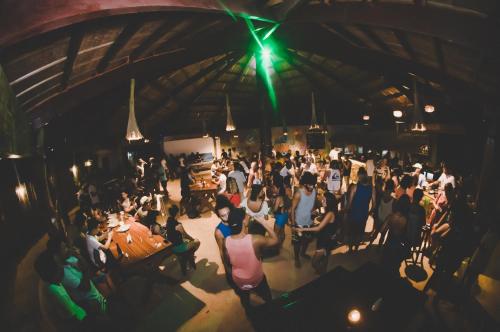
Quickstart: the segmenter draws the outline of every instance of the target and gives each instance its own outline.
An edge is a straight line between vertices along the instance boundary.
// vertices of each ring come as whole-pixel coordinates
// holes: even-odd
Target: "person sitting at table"
[[[211,166],[210,170],[212,179],[217,179],[217,175],[216,172],[217,170],[220,166],[220,162],[218,160],[214,160]]]
[[[138,210],[135,217],[140,222],[144,225],[149,228],[153,228],[157,225],[156,220],[157,216],[159,215],[159,211],[156,210],[152,208],[151,202],[151,198],[147,196],[143,196],[140,201],[141,202],[141,206]]]
[[[442,173],[438,179],[429,183],[429,186],[435,186],[437,185],[439,190],[441,191],[445,190],[445,188],[446,184],[450,183],[454,189],[456,187],[455,178],[451,173],[450,175],[450,170],[448,166],[447,165],[443,163],[442,169]]]
[[[54,236],[49,239],[47,243],[47,250],[53,257],[58,264],[63,267],[63,276],[61,282],[74,301],[89,313],[100,314],[106,313],[107,309],[107,303],[106,299],[96,287],[82,259],[78,258],[78,253],[70,248],[59,236]],[[95,279],[99,282],[100,281],[112,290],[111,282],[104,273]]]
[[[34,265],[35,270],[38,274],[42,282],[39,286],[39,292],[40,310],[45,321],[49,323],[51,330],[63,331],[78,330],[82,329],[88,321],[88,314],[83,308],[73,301],[66,289],[61,283],[64,275],[63,268],[55,261],[50,252],[44,250],[36,259]]]
[[[105,266],[108,260],[106,252],[109,250],[113,236],[113,231],[108,232],[105,244],[101,243],[98,238],[99,231],[98,226],[99,224],[97,220],[90,218],[87,223],[88,227],[86,237],[86,241],[89,257],[92,263],[99,269]]]
[[[120,208],[126,213],[131,213],[135,210],[136,206],[135,202],[132,201],[129,197],[127,192],[122,192],[121,195],[121,200],[118,201],[119,205],[120,203]]]
[[[168,210],[169,215],[166,226],[167,230],[167,240],[173,244],[173,253],[177,255],[181,268],[182,274],[185,276],[187,272],[188,264],[195,270],[196,266],[194,254],[200,245],[200,241],[190,236],[184,229],[182,225],[177,220],[179,209],[176,205],[172,205]]]
[[[453,198],[454,190],[452,184],[448,182],[445,186],[444,191],[439,192],[435,198],[433,202],[433,208],[430,215],[427,223],[432,227],[435,223],[439,221],[443,215],[447,212],[449,208]]]

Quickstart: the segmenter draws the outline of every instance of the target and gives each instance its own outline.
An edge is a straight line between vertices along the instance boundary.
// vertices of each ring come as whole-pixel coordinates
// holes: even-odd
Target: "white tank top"
[[[326,180],[328,191],[332,192],[332,193],[340,190],[341,183],[341,179],[340,170],[336,169],[329,169],[329,175]]]

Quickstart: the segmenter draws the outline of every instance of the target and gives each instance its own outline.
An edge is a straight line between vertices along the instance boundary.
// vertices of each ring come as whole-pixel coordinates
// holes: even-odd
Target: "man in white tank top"
[[[294,193],[291,210],[291,224],[296,227],[310,227],[312,223],[311,215],[316,205],[316,191],[315,187],[317,182],[316,176],[315,176],[309,172],[305,172],[300,179],[301,187]],[[292,241],[294,248],[295,264],[296,268],[301,266],[300,257],[311,259],[306,253],[307,247],[312,239],[309,232],[302,234],[302,232],[292,233]]]

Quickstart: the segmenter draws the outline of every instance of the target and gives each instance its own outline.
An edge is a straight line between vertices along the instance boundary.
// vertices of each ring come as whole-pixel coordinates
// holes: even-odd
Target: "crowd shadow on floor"
[[[196,271],[190,276],[189,281],[194,287],[201,289],[208,293],[215,294],[230,289],[230,287],[227,282],[225,274],[218,274],[219,265],[217,263],[208,261],[208,259],[204,258],[196,263]]]

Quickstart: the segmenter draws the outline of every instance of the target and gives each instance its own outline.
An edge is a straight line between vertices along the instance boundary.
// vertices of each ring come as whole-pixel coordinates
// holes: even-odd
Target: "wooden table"
[[[118,227],[113,228],[113,237],[110,249],[115,258],[119,259],[119,264],[123,267],[131,267],[140,263],[146,264],[155,261],[162,262],[160,261],[171,253],[171,243],[165,241],[163,237],[159,235],[150,235],[150,231],[147,227],[136,221],[133,217],[129,217],[124,223],[131,226],[127,232],[117,232]],[[123,253],[123,257],[118,257],[117,244],[119,245]],[[131,244],[127,242],[127,235],[130,234],[132,240]]]
[[[194,196],[200,200],[200,207],[201,211],[200,212],[204,211],[204,207],[208,208],[209,210],[213,211],[213,207],[211,203],[210,204],[210,199],[214,198],[218,191],[218,186],[210,180],[205,179],[206,183],[203,187],[201,183],[197,183],[190,185],[191,196]]]
[[[206,185],[204,186],[203,187],[201,183],[197,183],[190,185],[190,188],[191,194],[198,196],[203,196],[209,194],[209,195],[217,193],[218,187],[215,183],[211,182],[211,180],[204,180],[206,181]]]

